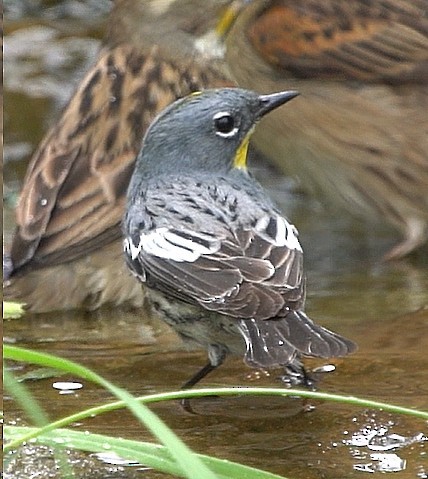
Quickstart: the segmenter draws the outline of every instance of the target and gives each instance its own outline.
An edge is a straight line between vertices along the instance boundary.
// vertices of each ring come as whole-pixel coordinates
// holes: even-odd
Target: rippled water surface
[[[378,259],[395,240],[393,232],[364,225],[342,214],[329,212],[318,203],[302,195],[294,183],[278,174],[259,161],[255,166],[255,172],[282,208],[298,227],[306,254],[305,261],[308,278],[308,313],[319,322],[355,340],[360,350],[349,358],[333,361],[337,370],[322,376],[321,391],[353,395],[428,410],[428,252],[422,250],[411,258],[392,264],[382,264]],[[293,478],[338,478],[379,477],[428,478],[427,444],[428,426],[424,421],[378,411],[294,398],[230,397],[194,400],[195,415],[184,413],[175,402],[153,405],[154,409],[195,451],[252,465]],[[13,226],[13,208],[29,156],[70,95],[76,83],[91,63],[98,48],[103,19],[110,4],[69,2],[6,2],[5,45],[5,236],[7,245]],[[138,395],[176,389],[206,361],[205,353],[185,351],[173,333],[155,319],[124,310],[105,310],[90,314],[72,313],[33,315],[4,323],[6,342],[57,354],[85,364],[115,383]],[[42,405],[47,405],[51,419],[112,399],[107,392],[87,382],[68,395],[53,387],[55,381],[79,381],[72,377],[34,379],[26,384]],[[124,462],[105,451],[92,455],[70,451],[69,457],[78,478],[143,478],[167,477],[147,470],[141,465]],[[28,444],[17,452],[7,467],[5,478],[55,477],[54,459],[49,449]],[[276,371],[266,375],[249,370],[239,358],[231,359],[204,381],[204,385],[235,385],[280,386]],[[118,411],[73,426],[79,429],[128,438],[150,439],[150,435],[126,412]],[[27,424],[25,417],[7,395],[4,401],[6,424]],[[34,367],[15,367],[15,373],[33,373]],[[323,361],[308,361],[309,368],[323,365]]]

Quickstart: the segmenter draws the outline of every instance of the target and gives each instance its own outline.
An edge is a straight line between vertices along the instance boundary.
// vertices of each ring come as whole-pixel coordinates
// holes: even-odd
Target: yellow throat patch
[[[246,170],[247,168],[247,155],[249,143],[252,134],[255,128],[252,128],[247,134],[244,138],[242,142],[237,150],[233,163],[234,168]]]

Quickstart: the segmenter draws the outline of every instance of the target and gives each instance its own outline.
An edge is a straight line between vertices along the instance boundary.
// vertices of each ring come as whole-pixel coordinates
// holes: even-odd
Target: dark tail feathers
[[[344,356],[356,350],[356,345],[351,341],[314,323],[303,311],[290,311],[286,317],[268,320],[241,320],[240,329],[245,339],[247,347],[245,358],[246,363],[254,367],[272,367],[290,364],[295,358],[301,355],[326,358]]]

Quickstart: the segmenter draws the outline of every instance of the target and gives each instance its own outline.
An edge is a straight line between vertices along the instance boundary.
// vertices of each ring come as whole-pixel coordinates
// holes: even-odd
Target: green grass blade
[[[156,402],[215,395],[220,396],[248,395],[291,396],[326,401],[337,402],[350,405],[377,409],[399,414],[404,414],[428,420],[428,412],[403,407],[390,404],[356,397],[293,389],[265,388],[238,388],[208,388],[197,390],[179,391],[149,395],[138,398],[131,397],[133,401],[147,404]],[[112,387],[120,392],[121,390],[89,370],[72,362],[41,353],[37,353],[6,345],[4,353],[6,358],[30,362],[62,370],[96,382],[102,385],[109,384],[108,390]],[[22,442],[38,436],[47,434],[54,429],[68,425],[72,422],[84,419],[95,414],[100,414],[128,406],[129,402],[122,395],[122,400],[88,409],[56,421],[38,429],[32,428],[22,435],[11,440],[5,447],[5,451],[11,450]],[[120,394],[115,394],[120,398]]]
[[[249,395],[288,396],[335,402],[356,406],[376,409],[398,414],[403,414],[428,420],[428,412],[407,408],[386,403],[348,396],[303,390],[291,389],[234,387],[236,388],[207,388],[195,390],[177,391],[148,395],[136,398],[135,399],[140,402],[146,404],[157,402],[216,395],[221,396]],[[5,446],[5,451],[15,448],[22,442],[27,441],[35,437],[39,434],[45,433],[56,428],[64,427],[74,422],[79,421],[92,416],[101,414],[126,407],[126,401],[117,401],[87,409],[66,417],[62,418],[28,434],[13,440]],[[11,358],[10,352],[6,346],[5,357]]]
[[[166,447],[155,444],[112,437],[99,434],[88,434],[82,431],[63,429],[58,429],[53,432],[45,433],[37,437],[37,443],[57,448],[59,441],[62,447],[77,449],[89,452],[113,452],[124,459],[135,461],[141,464],[175,476],[183,477],[183,472]],[[198,454],[198,459],[214,472],[218,479],[286,479],[280,476],[229,461]],[[5,433],[7,437],[13,438],[34,433],[38,429],[25,427],[5,426]]]
[[[298,389],[294,389],[247,387],[226,387],[224,388],[206,388],[177,391],[148,395],[135,398],[146,404],[163,401],[178,400],[185,398],[193,398],[209,396],[238,396],[242,395],[275,396],[280,396],[284,397],[289,396],[323,401],[334,402],[355,406],[358,406],[386,411],[392,413],[401,414],[423,419],[428,420],[428,411],[418,410],[383,402],[375,401],[368,399],[350,396]]]
[[[4,369],[3,374],[4,384],[4,388],[13,396],[15,400],[20,406],[27,416],[33,420],[35,424],[41,427],[49,423],[49,418],[37,402],[28,391],[26,387],[15,379],[15,377],[6,369]]]
[[[195,398],[207,396],[230,396],[249,395],[258,396],[262,395],[269,396],[277,396],[284,397],[288,396],[335,402],[356,406],[381,410],[386,411],[391,413],[402,414],[428,420],[428,412],[411,409],[385,403],[349,396],[335,395],[327,393],[316,392],[291,389],[286,390],[274,388],[243,388],[208,388],[189,391],[177,391],[148,395],[134,398],[144,404],[166,401],[177,400],[185,398]],[[28,434],[16,439],[5,446],[5,451],[17,447],[19,443],[27,441],[35,437],[40,433],[48,432],[56,428],[64,427],[74,422],[77,422],[93,416],[103,414],[126,407],[125,401],[117,401],[105,404],[80,411],[72,415],[62,418]]]
[[[49,367],[70,373],[98,384],[108,390],[118,398],[125,402],[127,406],[133,413],[169,450],[186,473],[189,479],[199,479],[203,477],[206,479],[216,479],[216,477],[185,444],[185,443],[174,434],[170,428],[145,406],[139,402],[130,394],[124,390],[116,386],[87,368],[71,361],[48,354],[8,345],[4,345],[3,352],[4,358],[18,361],[22,361]]]

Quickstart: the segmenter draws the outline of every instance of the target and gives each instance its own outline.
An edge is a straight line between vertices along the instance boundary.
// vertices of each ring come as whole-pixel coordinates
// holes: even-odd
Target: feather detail
[[[328,0],[321,3],[315,0],[306,0],[302,2],[291,2],[287,0],[273,2],[259,2],[251,8],[247,8],[249,12],[257,10],[252,21],[248,26],[247,35],[253,46],[263,58],[277,68],[290,73],[299,78],[345,79],[362,80],[370,82],[386,82],[397,83],[410,82],[423,83],[427,82],[428,66],[428,37],[427,6],[425,0],[417,0],[405,2],[398,0],[389,0],[382,2],[363,2],[359,0]]]
[[[246,363],[254,367],[272,367],[290,364],[296,356],[305,355],[326,358],[344,356],[356,350],[356,344],[316,324],[301,311],[290,311],[285,317],[264,321],[258,321],[254,319],[240,321],[239,328],[246,342],[247,349],[245,357]]]
[[[68,262],[84,256],[120,238],[120,224],[124,210],[126,191],[144,133],[153,118],[170,103],[179,97],[206,86],[225,83],[223,75],[208,66],[202,66],[193,61],[179,64],[163,56],[154,48],[146,52],[138,45],[123,44],[101,51],[96,63],[86,75],[58,121],[47,135],[30,162],[17,208],[17,227],[11,248],[12,275],[21,268],[46,266]]]
[[[295,229],[288,221],[273,210],[270,215],[266,213],[266,208],[251,205],[254,199],[245,194],[241,198],[232,187],[221,183],[222,193],[242,211],[253,211],[248,218],[244,213],[240,222],[236,224],[226,218],[224,222],[211,218],[217,214],[216,203],[209,199],[210,187],[193,178],[180,182],[167,180],[146,190],[143,201],[135,198],[125,221],[125,237],[124,248],[128,263],[142,281],[146,281],[148,285],[178,299],[236,318],[254,318],[260,320],[272,318],[283,311],[304,303],[304,285],[302,253]],[[193,191],[192,200],[198,205],[191,222],[182,221],[189,208],[187,191]],[[163,200],[159,201],[155,194],[158,190],[162,192]],[[214,229],[209,232],[203,231],[206,224]]]

